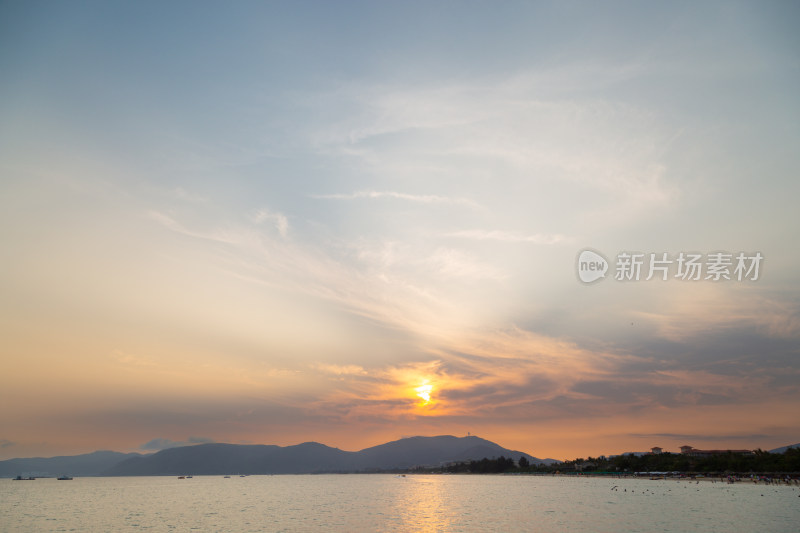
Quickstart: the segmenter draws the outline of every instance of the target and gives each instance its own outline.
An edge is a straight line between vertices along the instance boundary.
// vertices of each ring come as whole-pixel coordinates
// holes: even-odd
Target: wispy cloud
[[[175,187],[171,192],[175,197],[183,201],[193,203],[204,203],[208,202],[208,198],[205,197],[187,190],[181,187]]]
[[[704,441],[716,441],[745,440],[754,441],[767,439],[771,435],[760,433],[724,434],[720,435],[697,433],[631,433],[630,436],[638,438],[647,438],[660,437],[672,439],[697,440]]]
[[[312,365],[313,369],[324,373],[339,376],[354,376],[367,375],[367,371],[362,366],[356,365],[347,365],[327,364],[320,363]]]
[[[411,194],[392,191],[380,191],[368,190],[344,194],[340,193],[332,194],[328,194],[312,195],[312,198],[323,199],[345,200],[390,198],[425,204],[451,204],[460,205],[476,209],[482,208],[477,202],[463,197],[452,197],[436,195],[429,195]]]
[[[560,243],[570,240],[562,234],[523,234],[512,232],[493,230],[465,230],[447,233],[443,236],[466,239],[477,240],[487,240],[509,242],[541,244],[547,245]]]
[[[641,317],[652,322],[656,329],[655,333],[666,339],[679,341],[705,335],[714,330],[740,330],[744,328],[755,327],[767,337],[791,339],[800,336],[800,303],[797,296],[791,292],[780,294],[760,291],[754,286],[739,286],[732,290],[730,286],[711,283],[678,285],[672,290],[661,295],[659,305],[636,313]]]
[[[124,366],[143,367],[155,367],[159,365],[153,358],[127,352],[117,349],[111,353],[111,358],[115,361]]]
[[[321,152],[343,155],[360,167],[391,178],[412,175],[435,177],[437,184],[450,183],[454,188],[463,184],[489,198],[510,185],[516,196],[504,198],[513,204],[517,198],[534,198],[541,189],[520,188],[521,183],[547,184],[550,193],[555,189],[569,192],[575,210],[588,211],[613,223],[651,214],[653,209],[668,209],[680,195],[679,184],[671,179],[663,156],[678,134],[649,109],[622,102],[580,98],[582,88],[612,85],[635,75],[640,67],[630,65],[619,68],[573,67],[519,74],[490,84],[476,82],[418,87],[351,85],[330,97],[357,109],[319,133],[313,141]],[[338,198],[377,197],[393,192],[361,191],[353,194],[331,195]],[[574,98],[553,97],[567,90]],[[488,176],[492,176],[491,186],[484,188]],[[574,193],[587,192],[587,200]]]
[[[348,420],[359,419],[437,417],[449,418],[467,416],[475,420],[516,418],[525,421],[557,413],[546,407],[547,403],[560,398],[570,398],[587,406],[594,402],[573,390],[574,385],[582,380],[609,377],[624,358],[589,352],[569,343],[555,340],[517,329],[509,331],[462,332],[462,337],[429,338],[426,342],[441,343],[438,349],[431,350],[431,359],[366,369],[354,375],[352,379],[328,389],[315,404],[315,410],[329,412]],[[431,386],[431,403],[421,406],[416,389],[424,384]],[[530,410],[536,404],[538,409]]]
[[[232,276],[252,283],[313,296],[324,300],[336,302],[342,310],[409,331],[422,331],[438,327],[450,317],[459,317],[457,304],[449,301],[433,282],[427,283],[423,267],[431,268],[424,261],[415,267],[411,262],[407,265],[412,271],[391,273],[373,263],[338,256],[330,249],[311,243],[277,238],[243,225],[199,230],[183,224],[165,213],[151,211],[148,217],[171,231],[197,239],[218,243],[227,247],[224,251],[209,250]],[[460,271],[451,259],[449,265],[440,265],[465,274],[477,275],[478,271],[471,271],[462,258]]]
[[[599,415],[641,409],[667,409],[698,405],[735,404],[743,397],[769,399],[771,374],[732,375],[714,368],[676,368],[670,361],[631,355],[620,348],[607,350],[587,349],[567,340],[553,338],[521,328],[492,328],[491,314],[482,315],[461,285],[450,287],[450,283],[490,280],[494,283],[505,279],[504,273],[459,250],[437,247],[420,256],[419,249],[403,242],[363,243],[342,254],[309,242],[284,240],[275,235],[263,235],[246,226],[224,230],[189,230],[167,215],[155,214],[151,217],[173,231],[230,246],[224,257],[230,273],[245,280],[334,302],[338,308],[384,325],[415,338],[428,356],[411,363],[372,367],[343,360],[336,363],[320,362],[310,367],[314,373],[333,381],[321,390],[316,408],[333,416],[374,416],[387,412],[399,417],[417,417],[413,387],[426,379],[439,391],[433,395],[445,401],[431,405],[425,416],[470,416],[474,417],[521,416],[535,405],[537,416],[556,417],[575,412],[591,412]],[[558,239],[522,234],[474,230],[452,234],[456,238],[554,244]],[[657,331],[677,342],[686,337],[670,334],[680,324],[669,324],[676,310],[666,305],[661,316],[652,316]],[[708,288],[714,295],[720,288]]]
[[[510,277],[502,269],[472,256],[466,252],[459,250],[447,248],[438,248],[426,257],[417,259],[414,263],[429,272],[448,280],[458,279],[470,281],[491,280],[502,280]]]
[[[287,237],[289,227],[289,223],[287,218],[284,214],[270,211],[269,209],[263,208],[254,213],[250,218],[255,224],[260,224],[266,221],[272,221],[279,233],[283,238]]]
[[[201,437],[190,437],[185,441],[176,441],[166,438],[156,438],[141,445],[139,449],[147,451],[158,451],[170,448],[201,444],[211,443],[216,442],[212,439]]]
[[[202,240],[212,241],[235,246],[244,246],[252,243],[258,240],[258,236],[256,232],[251,230],[216,228],[209,230],[192,229],[186,224],[178,220],[172,215],[156,210],[151,210],[146,213],[147,217],[168,229],[176,233]]]

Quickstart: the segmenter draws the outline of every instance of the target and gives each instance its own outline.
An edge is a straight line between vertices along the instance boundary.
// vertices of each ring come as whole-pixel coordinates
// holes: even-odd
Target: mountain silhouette
[[[521,456],[533,464],[554,462],[550,460],[541,460],[525,453],[506,449],[493,442],[473,436],[466,437],[439,436],[435,437],[410,437],[372,447],[356,452],[345,451],[314,442],[284,447],[266,445],[205,444],[167,449],[149,456],[130,458],[102,473],[111,476],[204,474],[293,474],[355,472],[402,469],[418,466],[436,466],[449,462],[475,460],[504,456],[518,461]]]
[[[795,448],[800,448],[800,443],[796,443],[796,444],[789,445],[769,450],[769,453],[785,453],[788,449]]]
[[[97,451],[92,453],[73,456],[62,456],[47,458],[23,458],[0,461],[0,477],[13,477],[19,475],[41,477],[56,476],[64,474],[75,476],[94,476],[113,467],[126,459],[140,457],[139,453],[123,453],[111,451]]]
[[[12,459],[0,462],[0,476],[9,477],[23,474],[41,476],[68,474],[78,476],[137,476],[160,475],[288,474],[367,472],[409,468],[417,466],[438,466],[446,463],[504,457],[517,461],[523,456],[532,464],[558,462],[551,459],[539,459],[523,452],[506,449],[495,443],[478,437],[435,436],[431,437],[409,437],[354,452],[341,450],[315,442],[308,442],[290,446],[211,443],[169,448],[152,454],[124,453],[102,451],[83,455],[46,458]]]

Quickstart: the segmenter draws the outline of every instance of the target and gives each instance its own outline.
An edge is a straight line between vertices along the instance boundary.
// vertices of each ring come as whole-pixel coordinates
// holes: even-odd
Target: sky
[[[767,449],[800,442],[800,209],[800,34],[795,30],[800,10],[796,2],[396,2],[8,1],[0,6],[0,459],[85,453],[100,449],[149,452],[175,445],[220,442],[288,445],[314,441],[352,451],[412,435],[475,435],[541,458],[564,459],[677,447]],[[606,261],[606,276],[587,284],[580,278],[578,255],[588,248]],[[682,277],[678,257],[700,256],[700,279]],[[640,279],[624,269],[625,253],[644,259]],[[759,273],[735,270],[739,254]],[[648,275],[657,258],[670,270]]]

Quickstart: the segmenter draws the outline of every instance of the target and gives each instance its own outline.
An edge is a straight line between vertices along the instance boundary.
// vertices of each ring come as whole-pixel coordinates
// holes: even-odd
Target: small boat
[[[31,477],[24,478],[20,475],[19,475],[15,478],[12,479],[15,480],[34,480],[37,478]]]
[[[186,477],[184,476],[179,476],[178,479],[186,479]]]
[[[63,476],[57,477],[57,480],[73,480],[73,477],[65,475],[61,475]]]
[[[224,478],[230,478],[230,475],[225,475]]]

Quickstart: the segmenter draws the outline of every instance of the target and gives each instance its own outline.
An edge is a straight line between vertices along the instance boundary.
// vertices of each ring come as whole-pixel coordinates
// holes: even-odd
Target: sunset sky
[[[0,7],[0,459],[85,453],[100,449],[147,452],[182,443],[219,442],[290,445],[310,440],[353,451],[406,436],[470,433],[536,456],[563,459],[662,448],[770,448],[800,442],[800,36],[800,5],[794,2],[189,2],[5,1]],[[630,281],[614,280],[615,258],[623,251],[676,257],[681,253],[763,255],[758,280],[685,280],[677,278]],[[590,247],[612,263],[605,279],[586,285],[577,278],[576,257]]]

